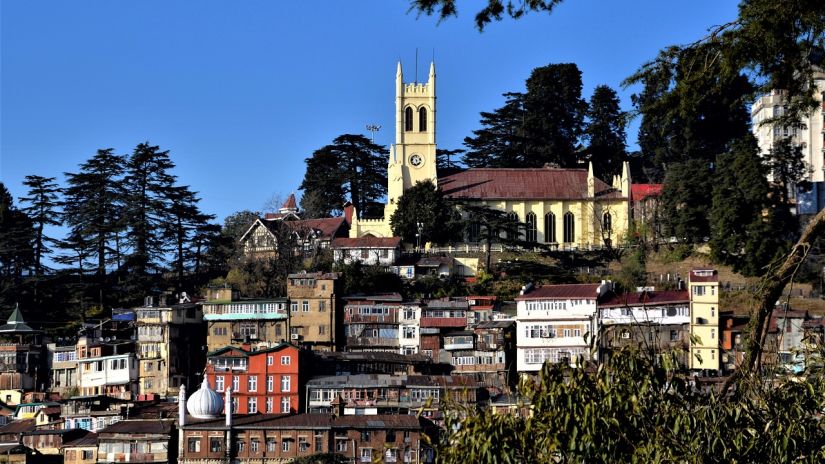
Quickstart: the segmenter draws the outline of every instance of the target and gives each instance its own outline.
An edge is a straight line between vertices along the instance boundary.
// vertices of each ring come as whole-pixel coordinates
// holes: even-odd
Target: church
[[[524,239],[529,242],[567,250],[600,248],[608,244],[617,245],[623,242],[629,229],[631,181],[628,162],[624,163],[622,174],[614,177],[609,184],[595,176],[591,164],[585,169],[565,169],[553,167],[520,169],[473,168],[439,178],[436,166],[436,79],[434,62],[430,64],[427,83],[404,83],[401,62],[396,71],[395,126],[395,142],[390,148],[388,168],[388,196],[382,219],[360,219],[356,211],[351,217],[350,238],[370,236],[392,237],[390,219],[403,192],[420,181],[431,180],[441,188],[446,197],[467,204],[481,205],[506,212],[513,218],[525,224]],[[467,241],[474,242],[472,229]]]

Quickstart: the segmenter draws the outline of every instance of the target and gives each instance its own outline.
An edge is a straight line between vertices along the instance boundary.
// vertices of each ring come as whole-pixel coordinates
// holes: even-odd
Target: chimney
[[[354,209],[354,207],[352,203],[348,201],[344,205],[344,209],[343,207],[345,221],[350,225],[352,224],[352,220]]]

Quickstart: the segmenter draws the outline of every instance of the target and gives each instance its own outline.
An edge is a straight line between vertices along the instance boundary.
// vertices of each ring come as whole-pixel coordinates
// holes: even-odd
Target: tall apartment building
[[[804,127],[798,128],[786,127],[776,124],[768,124],[764,123],[772,118],[783,115],[787,108],[787,93],[781,90],[775,90],[757,100],[751,108],[752,129],[758,141],[760,152],[767,154],[776,141],[790,137],[794,143],[802,147],[804,161],[808,164],[811,169],[809,181],[816,183],[825,182],[825,105],[825,72],[821,71],[814,72],[814,97],[819,103],[818,108],[805,115],[801,121]],[[815,192],[824,188],[815,185]],[[800,213],[806,213],[802,204]],[[818,207],[824,206],[820,200]],[[824,191],[817,196],[825,195]],[[809,213],[816,213],[815,209]]]
[[[5,324],[0,325],[0,398],[6,400],[10,398],[18,398],[21,392],[28,391],[44,391],[48,383],[48,376],[46,354],[46,348],[42,340],[43,335],[42,331],[33,329],[25,321],[20,310],[16,308],[12,313]]]
[[[399,293],[381,295],[348,297],[344,309],[344,331],[346,338],[346,351],[374,351],[399,352],[400,343],[399,326],[399,319],[402,308],[402,298]]]
[[[74,342],[70,345],[63,343],[59,344],[50,342],[47,346],[49,361],[50,379],[51,381],[49,390],[63,397],[73,396],[77,391],[78,378],[77,365],[78,367],[76,345]]]
[[[689,364],[690,369],[699,370],[716,370],[720,369],[719,312],[719,287],[717,271],[709,269],[695,269],[690,272],[688,286],[691,297],[690,307],[691,321],[690,329],[691,333]]]
[[[611,283],[604,281],[600,284],[581,284],[551,285],[534,287],[530,284],[524,287],[516,299],[517,305],[517,369],[519,373],[536,374],[540,369],[546,360],[553,363],[566,362],[575,367],[580,357],[586,360],[597,360],[597,354],[590,345],[598,329],[597,301],[609,290]],[[585,338],[586,333],[591,335],[589,340]]]
[[[170,305],[160,304],[156,306],[151,298],[147,298],[143,307],[135,308],[137,327],[137,353],[139,360],[139,394],[144,395],[164,397],[177,396],[181,384],[193,388],[198,384],[197,375],[203,367],[205,360],[206,328],[201,307],[192,302],[184,295],[178,304]]]
[[[269,347],[278,345],[289,338],[287,303],[287,298],[255,299],[238,299],[236,292],[228,288],[211,288],[207,293],[208,300],[200,303],[203,313],[203,319],[206,323],[207,333],[206,341],[209,353],[228,346],[240,347],[246,344],[258,347]]]
[[[287,296],[289,300],[289,340],[293,343],[311,347],[315,350],[328,350],[332,351],[341,349],[344,345],[343,326],[343,315],[338,302],[338,274],[318,272],[312,273],[302,272],[295,274],[289,274],[287,281]]]
[[[106,395],[122,399],[133,399],[138,392],[138,366],[134,350],[134,341],[128,340],[103,338],[103,340],[84,336],[79,339],[77,344],[79,377],[78,388],[81,396]]]

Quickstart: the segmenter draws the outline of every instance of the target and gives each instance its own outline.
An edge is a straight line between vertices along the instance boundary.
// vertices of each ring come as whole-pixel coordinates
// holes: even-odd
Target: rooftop
[[[331,247],[340,249],[345,248],[387,248],[391,249],[400,247],[401,243],[401,237],[379,237],[367,236],[369,237],[351,238],[337,238],[332,241]]]
[[[512,200],[516,199],[569,200],[588,198],[588,188],[587,183],[588,171],[584,169],[541,168],[523,169],[477,168],[467,170],[438,179],[438,184],[446,196],[453,199],[485,199]],[[600,179],[595,178],[595,196],[603,198],[621,198],[621,192],[617,191]]]
[[[600,284],[595,283],[593,284],[572,284],[550,285],[535,287],[523,295],[516,297],[516,301],[523,300],[550,299],[569,299],[573,298],[580,299],[595,299],[598,295],[598,289]]]
[[[674,291],[656,291],[630,292],[622,294],[616,294],[610,291],[598,305],[601,308],[652,305],[679,303],[689,304],[690,299],[688,290],[676,290]]]

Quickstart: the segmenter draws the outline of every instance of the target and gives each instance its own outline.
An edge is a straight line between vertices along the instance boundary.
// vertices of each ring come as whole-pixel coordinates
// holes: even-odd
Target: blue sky
[[[426,79],[427,65],[434,53],[438,83],[438,146],[458,149],[464,137],[478,127],[478,113],[501,106],[503,92],[520,91],[533,68],[551,63],[576,62],[583,73],[585,99],[596,85],[606,84],[619,90],[624,109],[630,109],[630,89],[619,89],[620,82],[666,45],[689,43],[701,37],[708,28],[736,18],[736,2],[716,0],[672,1],[565,0],[552,15],[532,14],[520,20],[492,23],[482,34],[474,29],[472,18],[481,1],[460,1],[460,17],[442,21],[408,12],[407,0],[291,1],[68,1],[4,0],[0,3],[0,178],[17,198],[26,192],[20,182],[28,173],[62,178],[101,147],[127,153],[144,140],[170,150],[180,181],[201,193],[203,210],[222,218],[241,209],[259,210],[273,196],[284,197],[298,188],[304,175],[304,158],[342,133],[365,133],[366,123],[383,125],[375,141],[386,145],[392,142],[395,62],[402,60],[407,82],[415,78],[415,49],[419,50],[419,79]],[[629,145],[635,145],[635,123],[629,134]]]

